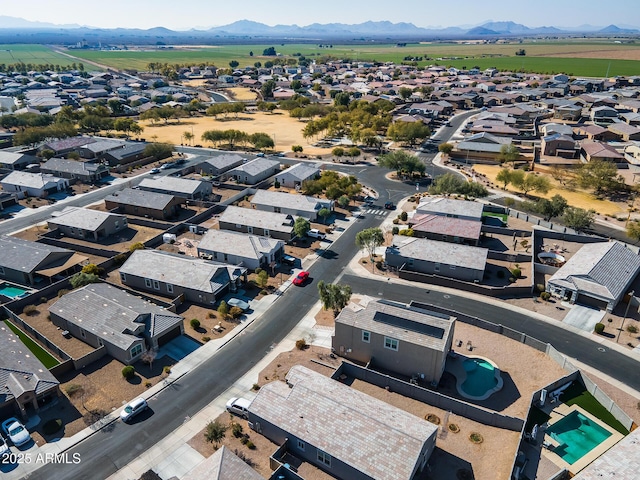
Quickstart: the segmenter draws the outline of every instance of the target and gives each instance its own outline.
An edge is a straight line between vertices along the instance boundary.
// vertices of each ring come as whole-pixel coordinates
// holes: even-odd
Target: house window
[[[297,448],[300,450],[304,451],[305,449],[305,443],[302,441],[298,439],[297,442]]]
[[[319,449],[317,449],[317,457],[318,461],[328,467],[331,467],[331,456],[325,452]]]
[[[171,284],[166,284],[166,288],[168,293],[173,293],[174,289],[173,290],[173,285]]]
[[[142,345],[140,344],[138,344],[134,346],[130,351],[131,358],[135,358],[137,356],[142,353]]]
[[[440,263],[435,263],[434,266],[434,270],[435,272],[439,272],[440,270]]]
[[[399,340],[389,337],[385,337],[385,339],[384,348],[389,349],[394,351],[398,351]]]
[[[86,338],[86,334],[84,330],[82,329],[80,329],[80,333],[82,338]]]
[[[279,207],[274,207],[274,212],[277,213],[281,213],[281,208]]]
[[[228,260],[228,254],[225,253],[224,256],[224,262],[227,262]]]
[[[127,279],[126,278],[126,273],[122,272],[120,272],[120,275],[121,281],[126,283]]]
[[[368,331],[362,331],[362,341],[366,343],[370,343],[370,332]]]
[[[160,286],[159,281],[155,280],[153,280],[153,288],[156,290],[160,290]]]
[[[148,278],[145,278],[145,285],[147,288],[151,288],[152,286],[152,280]]]

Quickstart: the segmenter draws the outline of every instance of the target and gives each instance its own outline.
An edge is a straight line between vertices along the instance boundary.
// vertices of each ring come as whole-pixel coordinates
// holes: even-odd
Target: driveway
[[[202,345],[191,338],[184,335],[181,335],[160,348],[158,352],[158,358],[166,355],[178,362],[199,348]]]
[[[585,331],[590,333],[594,331],[595,325],[602,320],[606,312],[593,308],[576,304],[571,309],[564,318],[563,322],[566,324],[571,325]]]

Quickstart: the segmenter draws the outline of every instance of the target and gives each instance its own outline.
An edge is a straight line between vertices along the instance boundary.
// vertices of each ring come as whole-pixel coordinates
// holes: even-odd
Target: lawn
[[[32,339],[16,326],[6,319],[5,322],[10,329],[16,334],[25,345],[47,369],[49,369],[59,364],[60,362],[39,345]]]
[[[5,64],[7,65],[22,62],[26,64],[32,64],[36,65],[43,64],[57,64],[61,66],[71,65],[74,61],[73,59],[55,52],[46,46],[33,44],[8,44],[4,45],[0,45],[0,64]]]
[[[579,382],[575,382],[562,393],[560,400],[565,404],[570,406],[576,404],[622,434],[628,436],[629,431],[600,403],[596,400],[594,396],[584,389],[584,387]]]
[[[505,224],[509,223],[508,222],[508,215],[506,214],[502,214],[490,212],[483,212],[482,215],[484,217],[494,217],[499,219]]]

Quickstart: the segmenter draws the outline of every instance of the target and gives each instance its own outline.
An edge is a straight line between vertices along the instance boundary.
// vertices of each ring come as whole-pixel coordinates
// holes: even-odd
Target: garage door
[[[164,345],[173,339],[179,336],[180,336],[181,332],[180,326],[178,325],[164,334],[158,338],[158,346],[160,347]]]
[[[607,302],[582,294],[577,297],[576,303],[603,310],[606,310],[607,306]]]

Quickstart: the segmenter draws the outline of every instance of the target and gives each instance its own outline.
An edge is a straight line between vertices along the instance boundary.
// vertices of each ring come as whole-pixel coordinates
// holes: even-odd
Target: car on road
[[[238,298],[232,298],[227,301],[227,305],[230,307],[236,307],[240,308],[243,312],[248,310],[249,308],[249,303]]]
[[[282,263],[289,265],[293,265],[296,263],[297,259],[297,258],[290,255],[286,255],[285,253],[282,258]]]
[[[300,271],[297,276],[294,278],[292,283],[297,286],[303,286],[308,280],[310,275],[308,271]]]
[[[23,445],[31,440],[31,436],[25,426],[15,418],[12,417],[2,422],[2,431],[7,435],[9,439],[15,446],[19,446]]]
[[[6,441],[2,435],[0,435],[0,458],[10,454],[10,450],[8,445],[7,445]]]
[[[148,172],[151,174],[156,174],[160,173],[160,169],[158,168],[153,168]]]
[[[326,238],[326,234],[325,234],[321,232],[317,229],[310,229],[307,233],[307,237],[323,240]]]
[[[148,405],[147,401],[143,398],[139,397],[127,404],[120,414],[121,420],[126,423],[139,413],[147,409]]]
[[[243,398],[238,397],[234,397],[229,400],[226,404],[226,410],[230,413],[234,414],[248,420],[248,414],[251,401]]]
[[[185,164],[187,161],[184,159],[179,159],[173,163],[177,166],[179,166]]]
[[[384,208],[390,210],[394,210],[396,208],[393,202],[389,201],[384,204]]]

